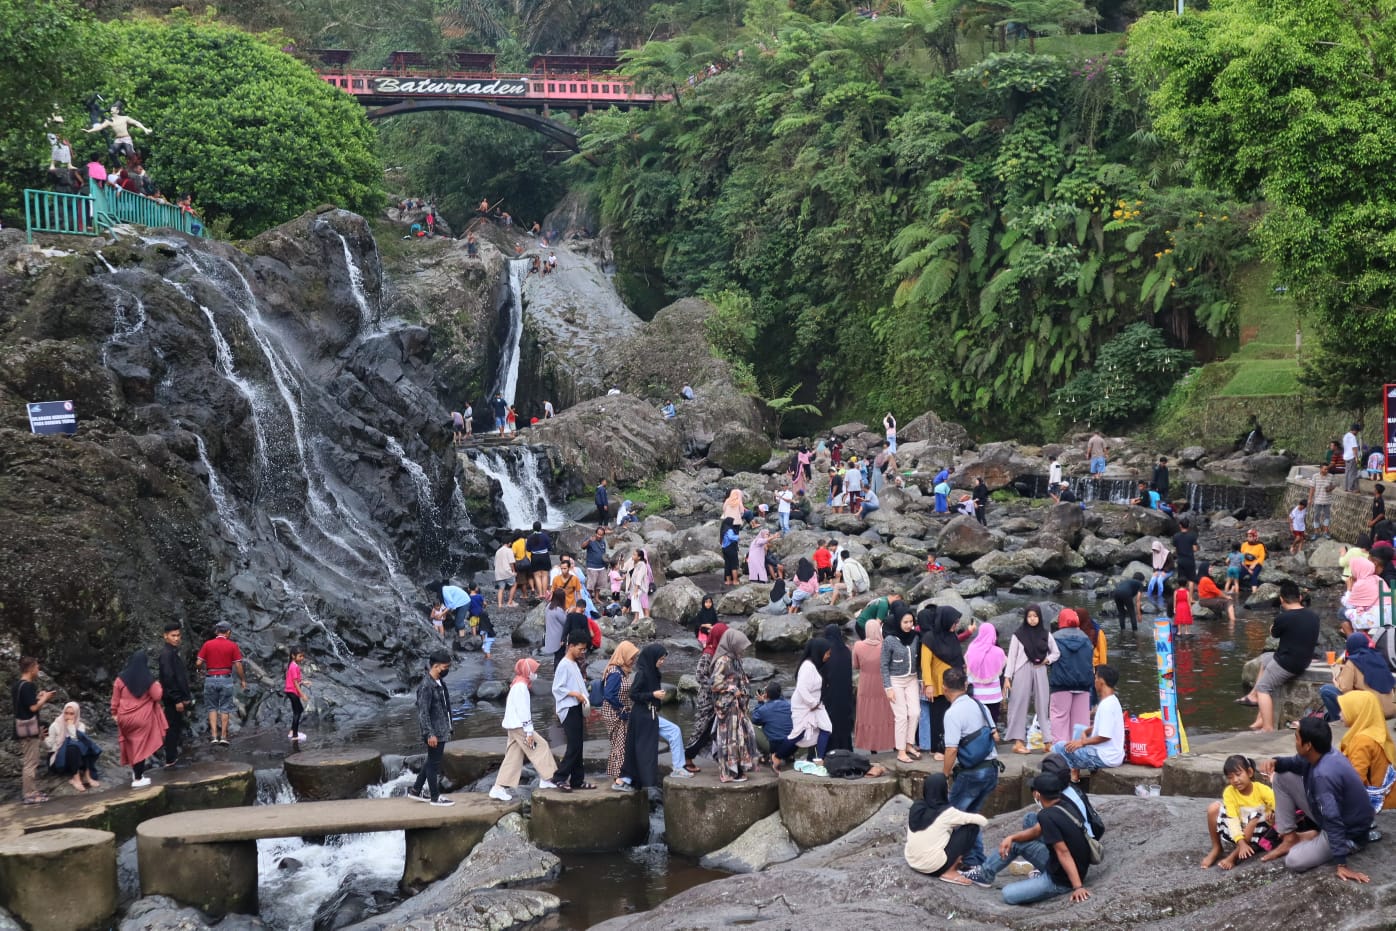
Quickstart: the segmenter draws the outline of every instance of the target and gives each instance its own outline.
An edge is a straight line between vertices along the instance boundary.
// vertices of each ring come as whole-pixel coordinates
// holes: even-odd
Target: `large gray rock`
[[[149,896],[138,899],[129,906],[124,917],[118,927],[119,931],[199,931],[216,928],[220,931],[266,931],[268,926],[255,916],[231,914],[216,922],[212,922],[197,908],[182,906],[174,900],[164,896]],[[0,921],[0,929],[5,925]]]
[[[724,566],[724,560],[720,553],[712,550],[708,550],[680,557],[672,562],[669,567],[670,572],[675,575],[682,576],[700,575],[721,572]]]
[[[1085,560],[1088,565],[1097,568],[1108,568],[1118,564],[1124,552],[1124,546],[1117,541],[1109,539],[1103,539],[1092,534],[1086,532],[1078,545],[1077,551]]]
[[[759,469],[771,456],[771,440],[763,433],[738,423],[727,423],[718,429],[707,451],[708,462],[721,468],[729,474]]]
[[[1048,510],[1047,517],[1042,526],[1042,531],[1057,536],[1073,547],[1077,546],[1081,541],[1085,526],[1085,513],[1079,504],[1067,502],[1054,505]]]
[[[545,620],[546,604],[540,603],[529,610],[524,619],[514,627],[511,633],[511,642],[517,645],[540,646],[545,642]]]
[[[1066,555],[1060,552],[1036,547],[1026,547],[1012,552],[991,552],[972,562],[971,569],[978,574],[986,574],[1000,580],[1014,580],[1027,575],[1045,572],[1054,573],[1070,568],[1079,568],[1071,565]]]
[[[770,603],[770,595],[771,585],[764,583],[748,583],[743,585],[727,590],[717,602],[716,608],[720,615],[747,615]]]
[[[959,515],[950,520],[941,531],[936,543],[936,553],[958,559],[975,559],[995,549],[995,541],[989,529],[970,516]]]
[[[946,606],[954,609],[959,612],[964,620],[969,620],[973,615],[973,609],[968,600],[953,588],[947,588],[933,596],[930,600],[930,604],[940,606]]]
[[[639,483],[678,465],[683,455],[682,436],[674,421],[665,421],[655,405],[629,394],[594,398],[581,402],[550,419],[542,421],[529,431],[531,443],[552,446],[564,468],[585,486],[590,487],[603,477],[621,484]]]
[[[967,429],[959,424],[943,420],[932,411],[928,411],[898,426],[898,444],[923,441],[934,445],[952,447],[956,452],[973,446]]]
[[[705,868],[725,871],[731,873],[747,873],[761,871],[774,864],[788,861],[799,855],[799,850],[781,820],[778,811],[758,821],[729,844],[702,857],[699,864]]]
[[[651,600],[651,614],[656,618],[686,624],[697,615],[700,609],[704,593],[694,582],[687,578],[679,578],[658,588]]]
[[[754,641],[760,648],[775,651],[798,651],[813,637],[812,627],[806,618],[801,614],[763,615],[756,615],[755,623],[757,632]]]

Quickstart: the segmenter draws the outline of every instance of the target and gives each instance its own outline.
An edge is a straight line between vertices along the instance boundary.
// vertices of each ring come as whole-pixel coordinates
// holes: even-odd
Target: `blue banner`
[[[27,405],[31,431],[35,434],[45,435],[54,434],[76,434],[77,423],[74,405],[70,399],[64,401],[51,401],[31,403]]]

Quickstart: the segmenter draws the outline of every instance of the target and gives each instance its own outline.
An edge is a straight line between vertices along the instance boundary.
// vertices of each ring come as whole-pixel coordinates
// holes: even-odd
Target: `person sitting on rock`
[[[1326,720],[1333,722],[1343,718],[1339,703],[1340,696],[1353,691],[1366,691],[1372,693],[1377,700],[1385,720],[1396,717],[1396,680],[1384,656],[1372,647],[1372,642],[1366,633],[1355,632],[1346,637],[1346,655],[1332,668],[1333,683],[1320,686],[1319,695],[1326,710]]]
[[[801,557],[797,565],[795,584],[791,592],[791,602],[787,613],[794,614],[799,612],[804,601],[808,600],[818,593],[819,584],[813,563],[807,558]]]
[[[1242,585],[1253,589],[1260,584],[1260,577],[1267,555],[1266,547],[1260,540],[1258,529],[1252,528],[1247,531],[1247,539],[1241,546],[1241,553],[1243,558]]]
[[[1070,804],[1062,805],[1063,782],[1057,774],[1040,773],[1032,781],[1033,798],[1042,806],[1035,824],[1005,838],[983,864],[968,871],[963,876],[976,886],[991,888],[998,873],[1014,859],[1020,857],[1032,864],[1036,871],[1029,878],[1007,885],[1003,890],[1003,901],[1010,905],[1025,905],[1068,894],[1073,902],[1083,902],[1091,896],[1085,884],[1091,861],[1091,851],[1083,820]]]
[[[1197,586],[1198,604],[1216,614],[1225,616],[1229,622],[1234,623],[1236,619],[1234,602],[1216,585],[1209,572],[1210,566],[1206,561],[1199,565]]]
[[[1307,670],[1319,639],[1321,622],[1318,614],[1303,605],[1301,592],[1297,583],[1287,579],[1279,585],[1279,595],[1282,609],[1272,625],[1271,635],[1279,640],[1275,652],[1261,654],[1261,668],[1254,689],[1236,703],[1257,706],[1257,716],[1249,729],[1264,732],[1273,731],[1275,726],[1275,694],[1284,686]]]
[[[80,707],[77,702],[68,702],[64,706],[60,716],[54,719],[48,730],[47,747],[51,752],[48,763],[50,774],[67,777],[77,792],[100,786],[97,760],[102,751],[87,733],[86,727],[81,718]]]
[[[1122,708],[1115,690],[1119,673],[1109,665],[1100,665],[1095,671],[1095,688],[1099,698],[1092,726],[1081,737],[1067,741],[1057,740],[1051,750],[1064,756],[1072,768],[1072,782],[1079,781],[1080,771],[1118,767],[1124,763],[1124,720]]]
[[[959,868],[963,857],[970,852],[987,820],[983,815],[962,811],[949,803],[947,778],[942,773],[930,773],[924,780],[923,799],[913,804],[909,816],[904,855],[909,866],[917,871],[956,885],[972,885],[971,881],[960,872]]]
[[[1349,761],[1364,783],[1370,804],[1375,812],[1396,807],[1396,793],[1391,792],[1396,783],[1396,745],[1393,741],[1377,698],[1370,692],[1352,690],[1339,698],[1342,722],[1349,728],[1339,744],[1339,750]]]
[[[1257,853],[1270,825],[1274,824],[1275,796],[1271,787],[1255,780],[1255,764],[1243,754],[1228,756],[1223,765],[1223,774],[1228,783],[1220,802],[1212,802],[1207,811],[1207,823],[1212,846],[1201,862],[1201,868],[1206,869],[1217,863],[1223,871],[1232,869],[1239,860],[1247,859]],[[1232,851],[1223,858],[1223,845],[1232,846]]]
[[[1076,494],[1072,491],[1068,482],[1062,481],[1057,487],[1057,491],[1051,494],[1054,503],[1078,503],[1079,499]]]
[[[1318,717],[1304,717],[1295,734],[1296,755],[1261,761],[1259,771],[1270,778],[1275,792],[1276,828],[1282,836],[1281,843],[1262,857],[1263,862],[1284,858],[1286,868],[1299,873],[1333,862],[1339,879],[1368,883],[1369,877],[1347,865],[1348,856],[1366,847],[1373,824],[1373,810],[1361,778],[1345,756],[1333,749],[1330,725]],[[1299,813],[1306,817],[1307,828],[1298,821]]]

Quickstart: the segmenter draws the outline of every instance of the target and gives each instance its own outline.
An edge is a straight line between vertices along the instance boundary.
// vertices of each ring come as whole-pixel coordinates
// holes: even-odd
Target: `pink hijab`
[[[1368,610],[1376,604],[1380,595],[1381,582],[1375,573],[1375,566],[1370,559],[1360,556],[1352,558],[1349,563],[1352,584],[1348,597],[1348,606],[1360,610]]]
[[[982,682],[997,678],[1004,668],[1006,661],[1006,653],[997,645],[997,632],[991,623],[982,623],[979,628],[976,637],[966,651],[966,659],[967,671],[972,678]]]
[[[515,675],[510,685],[522,683],[526,686],[531,684],[532,676],[536,674],[541,664],[535,659],[527,657],[517,660],[514,669]]]

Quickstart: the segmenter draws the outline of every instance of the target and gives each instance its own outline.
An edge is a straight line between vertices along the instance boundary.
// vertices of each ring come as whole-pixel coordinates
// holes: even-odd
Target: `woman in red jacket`
[[[146,761],[162,747],[168,726],[161,705],[163,693],[162,687],[151,674],[145,650],[137,650],[114,682],[110,710],[117,723],[121,765],[130,765],[133,771],[132,788],[141,788],[150,785],[150,779],[144,775]]]

